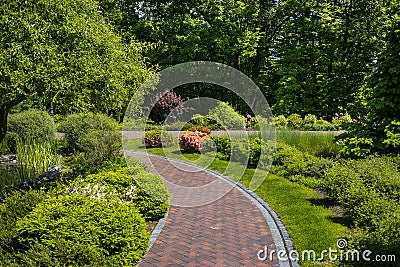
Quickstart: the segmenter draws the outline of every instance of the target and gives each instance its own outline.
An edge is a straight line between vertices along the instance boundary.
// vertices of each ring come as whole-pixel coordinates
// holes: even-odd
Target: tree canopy
[[[61,2],[56,0],[20,1],[3,1],[1,2],[0,33],[0,116],[0,140],[5,136],[7,121],[7,115],[11,108],[22,101],[33,96],[39,96],[47,103],[53,102],[58,112],[63,113],[87,110],[117,115],[122,115],[131,97],[142,81],[148,77],[152,72],[146,64],[141,53],[147,46],[135,41],[123,42],[122,38],[104,18],[99,7],[98,2],[90,0],[66,0]]]

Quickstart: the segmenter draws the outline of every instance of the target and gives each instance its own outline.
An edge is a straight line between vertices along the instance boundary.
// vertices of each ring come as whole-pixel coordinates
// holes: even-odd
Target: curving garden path
[[[171,206],[167,217],[160,222],[152,234],[151,247],[138,266],[280,266],[299,266],[296,262],[278,260],[274,252],[272,258],[268,255],[272,250],[279,251],[288,251],[292,249],[291,242],[283,225],[275,214],[265,202],[239,184],[234,184],[229,178],[195,165],[139,152],[125,151],[126,155],[140,159],[145,162],[151,163],[152,169],[164,178],[171,194]],[[267,247],[269,252],[266,260],[260,260],[258,256],[265,257],[263,250]]]

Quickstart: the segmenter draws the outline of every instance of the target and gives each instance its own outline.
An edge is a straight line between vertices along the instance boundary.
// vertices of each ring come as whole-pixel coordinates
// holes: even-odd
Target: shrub
[[[287,178],[290,178],[290,176],[300,175],[305,177],[318,178],[316,179],[323,177],[324,171],[332,165],[331,161],[327,159],[321,158],[302,152],[296,148],[281,142],[277,142],[277,144],[274,162],[274,167],[271,171],[279,174]]]
[[[352,123],[352,119],[350,115],[348,113],[342,114],[344,113],[337,114],[339,113],[335,113],[335,117],[332,118],[332,123],[338,126],[340,126],[344,124]]]
[[[317,117],[316,116],[311,114],[307,114],[304,118],[303,123],[306,124],[312,124],[310,125],[316,124],[317,120]]]
[[[318,124],[320,123],[312,124],[304,124],[303,126],[303,130],[310,131],[335,131],[338,129],[336,125],[332,123],[326,122],[328,123]]]
[[[168,191],[161,178],[154,174],[147,172],[142,168],[138,168],[132,175],[126,167],[115,171],[106,171],[86,176],[84,179],[78,179],[70,183],[67,189],[63,192],[67,194],[78,194],[93,199],[103,199],[109,201],[119,201],[131,203],[136,207],[145,219],[150,220],[156,220],[162,218],[168,210],[169,205],[168,203],[169,195]]]
[[[37,205],[33,211],[25,217],[17,222],[15,240],[18,244],[19,253],[16,255],[22,265],[48,265],[57,266],[66,265],[83,266],[128,265],[132,266],[138,262],[146,251],[149,244],[149,236],[146,230],[146,223],[135,208],[125,203],[109,202],[98,200],[92,200],[79,196],[59,196],[48,199]]]
[[[162,93],[158,95],[158,94],[154,96],[152,100],[153,102],[153,107],[152,111],[151,116],[156,122],[164,121],[165,117],[164,118],[165,114],[168,114],[176,108],[180,109],[179,108],[183,101],[181,97],[177,95],[174,91],[170,90]],[[171,115],[177,117],[177,114],[170,114],[171,117]],[[177,112],[178,114],[178,109]]]
[[[259,131],[260,129],[260,124],[267,125],[271,125],[270,120],[266,118],[259,115],[254,116],[256,117],[252,117],[251,122],[252,129]]]
[[[79,140],[84,138],[87,133],[93,130],[114,131],[118,127],[118,123],[113,119],[103,114],[85,113],[79,113],[70,115],[63,121],[59,125],[58,131],[65,133],[66,135],[65,137],[71,149],[83,151],[83,148],[79,146]]]
[[[397,150],[397,154],[400,155],[399,149],[400,145],[400,122],[395,120],[386,126],[384,132],[386,136],[386,138],[383,142],[384,145],[389,149],[395,151]]]
[[[245,118],[234,110],[229,104],[223,102],[219,102],[217,106],[209,111],[208,117],[211,119],[216,121],[224,127],[228,129],[245,129]]]
[[[105,161],[105,160],[114,158],[118,156],[122,148],[121,138],[121,134],[117,131],[95,130],[90,130],[87,134],[80,137],[77,142],[77,146],[79,150],[85,152],[90,164],[98,165]]]
[[[303,121],[300,115],[298,114],[292,114],[287,117],[288,122],[288,127],[294,129],[301,129],[302,125],[303,125]]]
[[[229,160],[231,155],[231,144],[229,136],[212,136],[211,139],[217,151],[217,155],[216,153],[217,158],[221,159],[222,160]],[[205,142],[205,146],[207,146],[207,142]]]
[[[208,127],[202,126],[193,126],[195,127],[191,127],[187,129],[187,131],[192,132],[196,132],[196,131],[200,132],[205,133],[208,135],[211,135],[211,131]]]
[[[288,120],[284,115],[280,115],[276,117],[274,117],[274,121],[276,128],[286,128],[288,125]]]
[[[168,147],[173,145],[174,143],[174,139],[172,134],[164,130],[158,129],[154,130],[146,131],[145,134],[143,141],[146,147]]]
[[[36,110],[32,109],[18,113],[9,115],[8,120],[8,131],[7,144],[8,148],[15,152],[16,142],[17,136],[23,143],[27,140],[33,140],[37,142],[48,142],[53,143],[55,136],[55,125],[50,115],[46,111]]]
[[[206,148],[203,143],[205,139],[210,139],[210,137],[207,133],[199,131],[192,132],[190,131],[185,131],[184,133],[180,135],[179,140],[180,149],[183,151],[188,152],[200,152],[204,150]]]
[[[10,256],[12,252],[13,248],[12,238],[13,236],[13,230],[15,226],[16,221],[24,217],[32,211],[38,204],[44,200],[46,196],[43,191],[30,190],[28,191],[13,191],[3,196],[4,200],[0,204],[0,262],[4,262],[5,259],[2,259],[2,257]]]
[[[350,237],[350,245],[358,249],[372,249],[376,253],[381,252],[398,255],[400,236],[399,237],[400,225],[398,222],[400,207],[399,201],[400,197],[400,174],[397,163],[393,159],[386,157],[370,157],[370,158],[358,160],[348,160],[336,164],[325,172],[325,177],[323,185],[323,189],[327,192],[329,197],[336,201],[344,210],[346,215],[354,221],[356,235]]]

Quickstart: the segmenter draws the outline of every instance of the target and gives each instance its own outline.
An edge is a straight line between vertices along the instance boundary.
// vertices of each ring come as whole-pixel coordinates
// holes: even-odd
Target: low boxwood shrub
[[[78,145],[80,144],[78,141],[83,139],[87,133],[93,130],[100,130],[108,132],[116,130],[119,124],[113,119],[104,114],[84,113],[78,113],[70,115],[63,121],[58,125],[58,131],[64,133],[65,133],[65,137],[69,144],[71,149],[81,151],[84,149]]]
[[[27,191],[13,191],[3,196],[4,199],[0,203],[0,262],[5,262],[7,258],[12,258],[13,246],[13,233],[16,222],[20,219],[24,217],[28,214],[40,203],[47,197],[44,191],[32,190]]]
[[[6,138],[7,146],[10,151],[15,153],[16,142],[19,138],[23,143],[27,140],[33,140],[37,142],[48,142],[53,143],[55,138],[55,125],[52,118],[47,112],[39,110],[31,109],[32,110],[23,111],[19,113],[10,114],[8,118],[8,133]]]
[[[155,130],[146,131],[144,136],[143,143],[147,147],[155,147],[153,148],[160,147],[168,147],[173,145],[174,143],[174,138],[172,134],[164,130],[159,129],[155,129]]]
[[[400,209],[399,197],[400,189],[400,174],[397,161],[388,157],[371,157],[366,159],[342,161],[334,165],[326,171],[323,184],[323,188],[330,198],[337,202],[344,210],[345,214],[351,219],[355,226],[355,234],[349,237],[350,241],[350,246],[359,250],[366,249],[372,250],[376,253],[383,253],[399,255],[400,225],[398,222]]]
[[[66,189],[60,190],[67,194],[77,194],[92,199],[101,199],[109,201],[120,201],[130,203],[135,206],[146,220],[156,220],[162,218],[167,212],[169,205],[169,193],[162,179],[156,175],[145,170],[141,167],[137,166],[136,170],[131,170],[132,174],[129,172],[128,168],[124,168],[113,171],[106,171],[95,174],[89,175],[82,179],[77,179],[71,182]]]
[[[137,210],[131,204],[90,199],[77,195],[72,196],[59,196],[50,198],[37,205],[32,212],[22,219],[17,220],[14,239],[17,244],[18,251],[15,255],[21,265],[40,266],[109,266],[114,265],[133,266],[140,260],[146,251],[149,244],[149,235],[146,230],[146,223]]]
[[[179,141],[180,149],[185,152],[200,152],[206,149],[206,147],[204,143],[205,140],[210,139],[210,137],[207,133],[200,131],[194,131],[196,132],[189,131],[185,131],[184,133],[179,136]]]

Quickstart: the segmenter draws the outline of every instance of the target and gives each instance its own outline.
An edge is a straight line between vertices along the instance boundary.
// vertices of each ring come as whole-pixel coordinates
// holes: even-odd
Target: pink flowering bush
[[[180,135],[179,140],[180,149],[184,151],[191,151],[200,152],[204,150],[205,148],[204,143],[203,145],[204,140],[210,139],[210,135],[204,132],[198,131],[185,131],[184,133]]]

